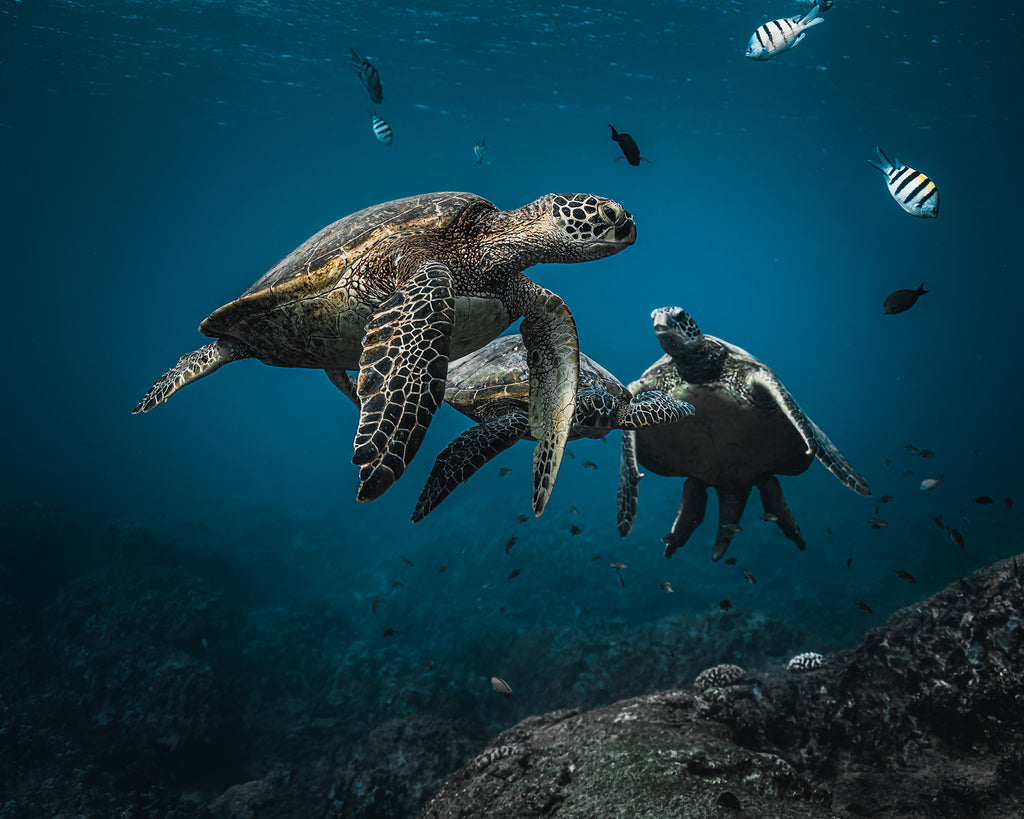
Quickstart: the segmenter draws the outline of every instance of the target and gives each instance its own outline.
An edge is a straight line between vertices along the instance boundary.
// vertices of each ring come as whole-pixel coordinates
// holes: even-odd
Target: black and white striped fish
[[[356,70],[368,93],[371,100],[374,104],[380,104],[383,98],[381,82],[377,71],[371,63],[357,54],[354,49],[350,46],[351,57],[350,58],[350,63]]]
[[[769,21],[758,28],[751,37],[745,56],[754,60],[765,61],[776,57],[792,48],[806,36],[806,30],[824,22],[824,18],[818,16],[819,6],[816,2],[811,10],[803,17],[785,18]]]
[[[904,164],[898,159],[893,163],[880,148],[876,147],[878,160],[867,160],[869,164],[876,168],[886,176],[889,192],[899,205],[907,212],[916,217],[923,218],[933,218],[937,216],[939,204],[939,195],[934,182],[924,174]]]
[[[371,122],[373,131],[377,139],[385,145],[391,146],[393,138],[393,133],[390,125],[375,113],[371,111]]]
[[[474,160],[476,164],[482,164],[484,161],[487,149],[485,137],[475,143],[473,150]]]

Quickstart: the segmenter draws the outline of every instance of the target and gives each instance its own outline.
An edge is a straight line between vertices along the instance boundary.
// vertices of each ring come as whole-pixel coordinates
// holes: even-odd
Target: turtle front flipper
[[[764,512],[775,516],[776,522],[785,536],[793,542],[802,550],[806,550],[806,543],[802,537],[800,529],[785,500],[779,480],[775,475],[768,475],[755,482],[759,490]]]
[[[360,406],[360,419],[355,438],[352,462],[360,466],[360,484],[356,499],[363,503],[378,497],[397,480],[416,454],[435,411],[443,401],[452,328],[454,323],[454,297],[451,273],[445,265],[434,260],[420,265],[389,298],[382,303],[368,324],[363,342],[357,389]]]
[[[579,352],[576,325],[570,310],[559,296],[523,278],[523,320],[520,327],[527,353],[530,382],[529,422],[532,436],[538,441],[534,451],[533,466],[534,483],[533,506],[535,516],[541,516],[550,497],[561,462],[573,419],[579,374]]]
[[[665,557],[670,558],[678,548],[683,547],[696,529],[704,520],[706,509],[708,484],[696,478],[688,477],[684,483],[682,498],[677,515],[670,532],[661,539],[666,543]]]
[[[812,448],[817,459],[844,484],[859,495],[871,497],[872,493],[865,478],[857,472],[820,428],[814,423],[810,421],[813,431]]]
[[[752,487],[748,485],[736,487],[717,487],[717,491],[719,503],[719,525],[716,540],[713,549],[712,560],[717,561],[725,554],[734,536],[740,529],[739,524]]]
[[[639,470],[636,452],[636,436],[633,430],[623,430],[622,435],[619,483],[617,493],[617,527],[621,538],[625,537],[631,532],[636,518],[639,482],[643,475]]]
[[[649,390],[636,394],[631,401],[620,406],[617,415],[617,426],[624,430],[635,430],[664,424],[675,423],[695,413],[694,407],[689,403],[678,400],[659,390]]]
[[[179,389],[214,372],[226,363],[240,359],[258,357],[254,349],[243,343],[235,340],[219,339],[181,357],[173,367],[157,380],[133,410],[132,414],[148,412],[165,401]]]
[[[485,464],[529,433],[528,413],[519,411],[504,415],[466,430],[447,445],[437,457],[411,518],[414,523],[421,521],[431,512],[455,489],[470,478]]]
[[[871,492],[865,479],[856,471],[825,434],[805,413],[782,382],[770,371],[762,371],[756,378],[757,383],[766,389],[803,439],[807,447],[807,454],[812,454],[831,472],[850,489],[864,496],[870,496]]]

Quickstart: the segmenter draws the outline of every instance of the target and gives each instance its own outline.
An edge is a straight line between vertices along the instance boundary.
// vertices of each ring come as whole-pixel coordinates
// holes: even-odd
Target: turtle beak
[[[624,223],[615,227],[614,235],[616,242],[628,246],[633,244],[636,239],[636,228],[632,217],[626,214],[627,218]]]

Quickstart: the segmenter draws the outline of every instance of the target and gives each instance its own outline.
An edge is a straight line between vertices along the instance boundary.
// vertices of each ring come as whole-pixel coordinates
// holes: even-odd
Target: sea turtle
[[[445,401],[479,424],[455,438],[437,458],[412,517],[413,522],[419,522],[487,462],[519,440],[532,438],[528,416],[531,388],[527,364],[527,352],[522,336],[513,334],[497,338],[482,348],[452,363],[449,367]],[[587,355],[580,353],[579,384],[569,439],[605,437],[612,429],[633,430],[679,421],[693,413],[693,407],[656,389],[632,395],[615,376]],[[618,495],[618,528],[622,538],[628,534],[635,520],[637,488],[640,477],[632,438],[624,434]]]
[[[531,384],[530,425],[539,442],[534,455],[535,481],[534,510],[540,514],[554,481],[570,429],[578,372],[578,340],[572,313],[560,297],[529,280],[522,272],[533,264],[582,262],[610,256],[635,242],[636,232],[632,216],[616,201],[587,194],[548,194],[518,209],[505,211],[473,193],[441,192],[408,197],[366,208],[325,227],[282,260],[238,298],[213,312],[198,329],[216,340],[183,357],[154,384],[133,412],[147,412],[184,386],[237,359],[256,358],[269,365],[324,369],[333,383],[361,407],[352,461],[360,466],[359,501],[377,498],[399,477],[413,457],[443,396],[448,362],[491,341],[519,317],[529,355]],[[346,371],[359,370],[357,386]]]
[[[696,416],[684,422],[636,431],[638,463],[658,475],[686,477],[681,504],[671,532],[664,537],[667,558],[685,543],[704,518],[709,485],[716,489],[719,501],[719,528],[711,559],[720,560],[737,530],[751,488],[758,487],[766,520],[775,520],[784,534],[801,549],[807,548],[798,526],[785,501],[777,475],[796,475],[805,472],[816,457],[843,483],[861,496],[871,495],[868,485],[816,424],[803,411],[773,371],[744,350],[718,338],[702,334],[696,322],[680,307],[667,307],[651,312],[657,339],[666,353],[628,387],[632,392],[660,388],[676,398],[694,404]]]

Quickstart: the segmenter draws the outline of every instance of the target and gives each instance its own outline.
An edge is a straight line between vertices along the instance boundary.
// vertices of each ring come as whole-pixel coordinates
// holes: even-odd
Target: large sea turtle
[[[784,535],[802,549],[807,547],[786,502],[776,475],[796,475],[806,471],[816,456],[841,482],[860,495],[871,495],[867,484],[815,423],[805,413],[772,370],[743,349],[715,337],[702,334],[696,322],[680,307],[667,307],[652,311],[655,332],[665,354],[628,387],[632,392],[658,388],[696,407],[695,417],[685,422],[636,431],[638,463],[658,475],[686,477],[681,504],[671,532],[664,537],[667,558],[683,545],[704,519],[708,486],[715,487],[719,501],[719,527],[711,559],[720,560],[737,530],[751,488],[758,487],[766,519],[775,519]]]
[[[539,442],[534,455],[536,513],[543,509],[559,466],[569,432],[578,374],[578,341],[573,315],[562,299],[528,279],[522,272],[533,264],[582,262],[612,255],[636,241],[632,216],[614,200],[586,194],[549,194],[515,210],[505,211],[472,193],[441,192],[405,198],[366,208],[329,225],[293,251],[235,300],[214,311],[198,329],[217,340],[184,356],[154,384],[133,412],[148,412],[182,387],[237,359],[256,358],[269,365],[324,369],[333,383],[361,407],[352,461],[360,466],[359,501],[378,498],[401,474],[416,453],[432,417],[443,398],[448,361],[485,345],[519,318],[529,356],[531,385],[530,426]],[[360,371],[355,385],[347,370]]]
[[[445,401],[479,424],[456,437],[437,457],[412,517],[413,522],[419,522],[438,506],[449,494],[490,460],[521,439],[532,439],[528,414],[531,392],[526,346],[521,335],[513,334],[498,338],[476,351],[453,362],[449,368]],[[633,430],[680,421],[694,412],[692,406],[669,396],[661,390],[650,390],[633,396],[617,378],[589,356],[580,353],[579,382],[569,439],[605,437],[612,429]],[[640,476],[632,437],[624,434],[618,495],[618,528],[622,538],[628,534],[635,520],[637,491]]]

